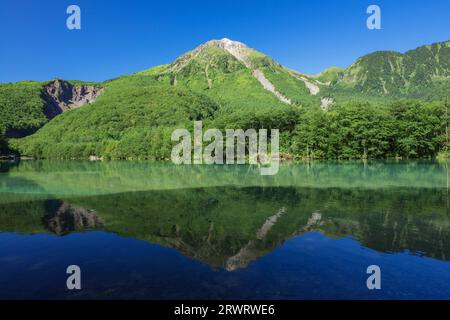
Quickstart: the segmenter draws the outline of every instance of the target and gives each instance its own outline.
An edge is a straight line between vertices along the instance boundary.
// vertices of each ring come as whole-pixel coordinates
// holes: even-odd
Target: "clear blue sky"
[[[100,81],[170,62],[183,53],[210,39],[228,38],[241,41],[258,50],[269,55],[284,65],[306,73],[317,73],[330,66],[346,67],[360,56],[378,50],[406,51],[421,45],[439,41],[450,40],[450,1],[446,0],[333,0],[302,1],[298,0],[164,0],[157,1],[67,0],[2,0],[0,4],[0,82],[10,82],[28,79],[43,80],[57,77],[61,78]],[[82,30],[70,32],[66,27],[66,7],[71,4],[79,5],[82,12]],[[382,31],[371,31],[366,28],[366,8],[371,4],[380,5],[382,12]]]

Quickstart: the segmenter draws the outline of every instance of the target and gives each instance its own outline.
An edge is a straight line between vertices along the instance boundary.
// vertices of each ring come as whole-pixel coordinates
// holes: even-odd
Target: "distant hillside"
[[[405,97],[433,99],[442,97],[448,94],[450,86],[450,41],[423,46],[409,51],[404,54],[390,51],[381,51],[366,55],[356,60],[350,67],[340,72],[339,76],[335,78],[332,87],[335,91],[344,90],[348,90],[354,93],[359,93],[377,96],[401,96]]]

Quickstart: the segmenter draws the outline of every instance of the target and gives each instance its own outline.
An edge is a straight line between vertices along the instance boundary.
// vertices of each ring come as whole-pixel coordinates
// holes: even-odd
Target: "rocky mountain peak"
[[[220,48],[227,50],[240,48],[240,49],[244,48],[248,48],[248,46],[247,45],[243,43],[238,41],[234,41],[227,38],[224,38],[220,40],[213,40],[206,42],[215,45]]]
[[[250,70],[252,75],[261,85],[266,90],[272,93],[283,103],[288,104],[293,103],[290,99],[277,90],[276,86],[265,76],[263,68],[269,64],[271,64],[281,72],[285,72],[282,66],[277,63],[267,56],[249,47],[245,43],[224,38],[220,40],[211,40],[184,54],[172,63],[168,70],[173,73],[172,84],[177,85],[179,79],[178,76],[185,77],[203,77],[206,81],[208,89],[211,89],[214,85],[214,79],[211,70],[215,70],[223,74],[229,74],[246,68]]]
[[[254,50],[250,48],[245,44],[241,42],[231,40],[227,38],[224,38],[219,40],[215,39],[214,40],[210,40],[200,45],[194,49],[184,54],[177,59],[172,65],[172,70],[179,70],[186,66],[190,61],[195,60],[203,60],[210,61],[211,56],[217,55],[217,48],[218,50],[231,55],[248,68],[251,68],[251,64],[250,53]]]
[[[232,55],[238,60],[243,63],[246,67],[251,68],[251,62],[249,54],[249,49],[246,45],[242,43],[237,41],[233,41],[227,38],[223,38],[223,39],[218,41],[218,46],[226,51]]]

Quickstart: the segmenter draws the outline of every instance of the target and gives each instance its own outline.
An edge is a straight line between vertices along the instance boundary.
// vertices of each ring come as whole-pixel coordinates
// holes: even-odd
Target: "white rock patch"
[[[308,89],[309,90],[311,95],[316,95],[320,92],[320,88],[315,84],[313,83],[303,76],[300,75],[292,72],[289,72],[290,75],[298,79],[299,80],[303,81],[305,85]]]
[[[321,97],[321,106],[320,106],[322,110],[327,111],[332,104],[333,104],[334,100],[331,98],[327,97],[323,97],[322,99]]]
[[[271,92],[282,102],[290,105],[292,103],[291,100],[284,96],[276,90],[274,86],[264,75],[261,70],[257,69],[256,68],[253,72],[253,76],[261,83],[264,88],[265,89]]]
[[[223,39],[219,41],[219,46],[235,57],[235,58],[246,66],[246,67],[252,69],[250,59],[248,53],[248,47],[244,44],[240,42],[231,40],[226,38]]]
[[[316,85],[311,82],[309,82],[306,78],[302,78],[302,79],[305,84],[305,85],[309,90],[311,95],[316,95],[320,92],[320,88]]]

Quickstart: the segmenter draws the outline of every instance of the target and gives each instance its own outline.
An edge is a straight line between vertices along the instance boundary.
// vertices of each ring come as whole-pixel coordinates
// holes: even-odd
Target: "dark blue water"
[[[59,237],[50,235],[22,236],[10,233],[0,234],[1,269],[0,280],[1,298],[11,299],[62,298],[91,298],[184,299],[188,298],[235,299],[394,299],[450,299],[450,263],[406,253],[388,254],[365,248],[356,241],[348,238],[334,240],[315,232],[292,238],[269,254],[251,263],[247,268],[230,272],[220,269],[215,270],[204,264],[184,256],[175,250],[104,232],[86,232]],[[82,269],[82,290],[73,292],[66,289],[66,266],[77,263]],[[368,290],[366,286],[366,267],[373,264],[380,265],[382,290]]]

